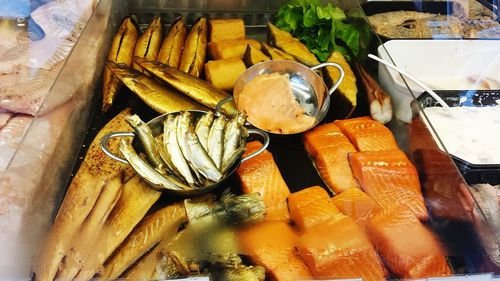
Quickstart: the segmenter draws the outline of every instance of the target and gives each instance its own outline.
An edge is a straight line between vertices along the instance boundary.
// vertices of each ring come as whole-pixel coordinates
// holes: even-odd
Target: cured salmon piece
[[[357,222],[364,225],[370,216],[381,209],[378,203],[377,203],[369,196],[361,190],[356,188],[352,188],[345,191],[333,197],[332,200],[333,204],[344,214],[352,218]]]
[[[352,168],[354,177],[356,178],[364,191],[369,195],[383,208],[397,202],[406,206],[421,220],[428,220],[428,213],[424,203],[417,171],[404,152],[400,150],[389,150],[385,151],[361,152],[350,153],[349,158],[350,164]]]
[[[337,125],[353,144],[358,151],[374,151],[398,149],[398,146],[392,133],[388,128],[381,123],[372,119],[373,118],[365,116],[367,117],[360,117],[342,120],[337,120],[333,123],[337,124]]]
[[[330,197],[324,189],[318,186],[313,186],[293,193],[288,196],[288,203],[290,214],[292,219],[301,231],[305,231],[317,224],[320,223],[331,220],[340,213],[336,206],[332,203]]]
[[[365,233],[356,223],[353,219],[342,215],[337,219],[326,223],[313,226],[307,233],[300,237],[297,243],[297,248],[301,256],[308,266],[315,278],[322,279],[337,279],[360,278],[366,281],[371,280],[384,280],[386,273],[380,259]]]
[[[384,260],[389,269],[400,278],[423,278],[448,276],[452,274],[445,258],[445,254],[439,242],[434,236],[415,216],[407,207],[394,204],[382,210],[374,215],[368,222],[366,226],[367,233]]]
[[[350,188],[357,186],[347,159],[347,154],[356,151],[356,150],[347,137],[343,134],[338,126],[333,123],[329,123],[317,127],[312,130],[305,133],[303,139],[306,150],[314,162],[318,172],[329,188],[338,193]]]
[[[262,196],[266,209],[265,219],[272,221],[288,221],[290,217],[286,200],[290,192],[274,160],[272,154],[266,150],[265,151],[251,159],[242,163],[236,171],[241,183],[243,193],[250,193],[257,192]],[[262,146],[261,142],[255,141],[247,143],[247,148],[245,155],[254,152]]]
[[[281,281],[290,280],[311,279],[312,275],[304,262],[295,250],[295,245],[298,239],[298,235],[290,225],[285,222],[265,222],[260,224],[254,225],[241,230],[238,234],[241,246],[245,254],[249,255],[253,262],[257,264],[265,267],[268,274],[272,279]]]

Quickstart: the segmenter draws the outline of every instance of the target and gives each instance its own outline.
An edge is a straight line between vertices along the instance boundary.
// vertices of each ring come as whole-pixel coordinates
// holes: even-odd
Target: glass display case
[[[486,117],[477,117],[482,108],[498,112],[494,106],[500,99],[500,33],[497,2],[457,0],[449,1],[325,1],[343,9],[349,21],[369,25],[369,40],[363,43],[366,51],[356,59],[391,97],[394,116],[387,124],[399,146],[415,166],[429,218],[422,223],[423,229],[429,229],[443,247],[447,264],[454,275],[500,274],[500,229],[498,220],[500,164],[495,151],[495,129],[500,127],[499,114],[491,113]],[[277,11],[288,1],[162,0],[122,1],[104,0],[68,4],[64,1],[40,1],[28,1],[18,7],[6,5],[0,9],[1,31],[11,38],[0,45],[0,119],[8,120],[0,124],[0,164],[5,163],[4,171],[0,171],[0,247],[4,250],[0,256],[0,279],[28,278],[33,272],[69,185],[80,168],[89,147],[101,128],[126,107],[130,107],[145,120],[159,116],[124,86],[113,106],[108,112],[101,112],[103,71],[113,38],[125,16],[132,15],[143,32],[153,17],[160,16],[167,30],[176,19],[181,16],[190,27],[201,15],[210,18],[243,18],[247,38],[266,42],[266,22],[275,22]],[[269,149],[287,187],[292,193],[317,185],[334,194],[322,178],[303,145],[303,134],[289,135],[272,135]],[[453,110],[472,111],[470,118],[446,114],[427,93],[406,77],[366,57],[366,53],[372,53],[402,68],[435,90]],[[370,101],[357,71],[358,104],[349,118],[370,115]],[[322,124],[345,118],[333,103]],[[464,154],[466,142],[483,142],[486,137],[487,150],[477,150]],[[148,213],[181,199],[162,195]],[[462,138],[458,146],[449,139],[454,130],[464,133],[451,139]],[[386,276],[390,278],[402,277],[391,267]],[[13,93],[17,91],[33,95],[27,97]],[[453,124],[443,122],[443,113]],[[239,183],[236,179],[230,183],[238,189]],[[12,132],[18,121],[22,128]],[[387,265],[387,257],[379,253]],[[50,45],[42,41],[52,40]],[[466,139],[471,135],[479,138]]]

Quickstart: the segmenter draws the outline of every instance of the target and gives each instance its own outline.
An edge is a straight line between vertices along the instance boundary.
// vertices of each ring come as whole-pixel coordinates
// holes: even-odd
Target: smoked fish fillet
[[[396,150],[361,152],[357,152],[349,154],[349,160],[354,176],[358,181],[364,191],[378,203],[383,208],[392,204],[395,202],[407,206],[420,220],[424,221],[428,219],[428,213],[425,206],[417,171],[404,152],[398,149]]]
[[[91,143],[85,157],[78,171],[72,180],[69,186],[53,225],[47,238],[35,268],[36,280],[52,280],[55,278],[61,263],[65,257],[74,246],[74,240],[77,232],[81,231],[85,220],[92,219],[100,219],[98,215],[89,217],[104,187],[112,182],[114,178],[123,173],[124,175],[120,181],[124,181],[134,174],[133,170],[126,164],[121,163],[112,159],[105,154],[100,147],[100,141],[105,134],[118,131],[132,131],[131,127],[125,122],[125,116],[130,115],[130,109],[125,109],[117,115],[102,128]],[[109,142],[108,148],[115,153],[118,151],[118,139],[114,139]],[[93,222],[88,222],[85,224],[91,224],[101,226]],[[84,241],[79,241],[79,243],[84,243]]]
[[[336,193],[339,193],[350,188],[357,187],[357,184],[353,176],[347,157],[348,153],[356,152],[355,148],[335,123],[328,123],[317,127],[307,132],[303,136],[303,141],[306,150],[314,162],[318,172],[327,185],[331,189]]]
[[[266,209],[265,220],[274,221],[288,221],[290,217],[287,204],[287,198],[290,192],[273,158],[273,154],[266,150],[264,152],[242,163],[236,171],[241,183],[243,194],[257,192],[262,196]],[[255,141],[247,143],[247,148],[245,155],[254,152],[262,146],[261,142]]]
[[[371,215],[381,209],[378,203],[377,203],[368,195],[360,189],[356,188],[352,188],[345,191],[339,194],[334,196],[332,199],[333,204],[344,214],[354,219],[354,220],[362,225],[364,225]]]
[[[342,120],[336,120],[335,123],[349,139],[358,151],[376,151],[398,149],[398,146],[392,132],[385,126],[381,123],[372,119],[371,117],[366,116],[364,117],[360,117]]]
[[[266,268],[266,273],[272,280],[285,281],[292,281],[305,279],[310,280],[312,276],[308,268],[295,249],[295,245],[299,236],[288,223],[280,221],[281,222],[265,222],[247,227],[238,232],[238,236],[243,252],[249,256],[253,262]]]
[[[333,204],[327,192],[322,188],[318,186],[314,186],[293,193],[288,196],[288,204],[292,220],[297,226],[300,231],[306,231],[315,225],[330,220],[340,213],[339,209]]]
[[[373,216],[366,225],[366,230],[368,235],[389,268],[397,277],[407,279],[437,277],[448,276],[452,274],[445,257],[445,254],[440,244],[431,231],[424,226],[407,207],[395,204],[385,208]]]
[[[337,279],[360,278],[366,281],[375,280],[384,280],[386,273],[381,261],[377,254],[375,249],[362,229],[353,219],[343,215],[339,215],[337,219],[313,226],[303,235],[298,239],[297,248],[301,256],[308,266],[316,279]]]

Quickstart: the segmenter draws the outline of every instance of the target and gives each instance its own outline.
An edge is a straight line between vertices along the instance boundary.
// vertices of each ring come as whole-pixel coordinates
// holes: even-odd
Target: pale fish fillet
[[[88,11],[80,10],[80,5],[76,4],[80,1],[53,1],[39,7],[31,13],[31,18],[42,28],[46,35],[49,34],[61,38],[77,37],[83,28],[84,24],[82,20],[86,17],[88,18]],[[81,1],[83,2],[93,2],[91,1]],[[90,3],[91,7],[92,3]]]
[[[14,116],[14,113],[8,111],[3,109],[0,109],[0,129],[5,125],[6,125],[9,120]]]
[[[7,166],[18,147],[19,143],[22,141],[23,137],[33,118],[28,116],[23,115],[19,115],[12,118],[7,122],[7,124],[0,129],[0,176]]]
[[[5,74],[18,73],[22,67],[39,68],[50,70],[57,64],[62,61],[67,57],[74,46],[75,42],[67,39],[56,37],[51,35],[49,36],[45,36],[42,40],[30,42],[29,44],[24,44],[13,47],[4,52],[0,57],[2,64],[0,64],[0,74]]]
[[[0,103],[0,108],[13,112],[35,115],[43,102],[61,68],[61,64],[58,64],[52,71],[45,70],[25,69],[22,73],[0,76]]]

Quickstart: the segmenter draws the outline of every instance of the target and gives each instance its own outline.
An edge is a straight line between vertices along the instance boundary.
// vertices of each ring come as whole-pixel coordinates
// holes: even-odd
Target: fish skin
[[[146,218],[140,223],[127,238],[117,252],[106,264],[102,272],[98,277],[107,280],[116,279],[130,266],[158,243],[162,240],[169,240],[174,237],[180,225],[188,221],[184,206],[182,202],[178,202],[167,206],[157,211]]]
[[[201,144],[192,127],[191,126],[188,130],[187,134],[188,148],[192,157],[194,167],[206,178],[214,182],[220,181],[223,177],[223,176],[219,169],[211,158]]]
[[[185,41],[184,48],[181,58],[179,66],[179,70],[189,74],[196,77],[200,77],[202,72],[205,61],[207,44],[207,37],[208,29],[206,19],[205,17],[200,17],[193,25]]]
[[[193,159],[191,159],[191,155],[189,149],[188,151],[187,133],[191,124],[191,116],[189,112],[184,111],[178,116],[177,121],[177,127],[176,134],[178,143],[183,156],[186,161],[191,169],[191,170],[196,178],[195,183],[200,184],[203,180],[200,174],[193,165]]]
[[[167,150],[171,155],[173,165],[177,168],[179,172],[190,186],[194,186],[196,183],[194,178],[191,172],[188,164],[182,153],[182,151],[179,145],[177,137],[177,133],[178,117],[171,116],[170,114],[164,122],[164,144]]]
[[[134,114],[126,117],[126,120],[130,126],[134,129],[147,156],[149,161],[151,161],[155,168],[159,169],[158,168],[165,163],[161,160],[161,157],[150,127],[140,119],[138,115]]]
[[[224,151],[223,152],[224,146],[224,131],[227,123],[227,119],[221,115],[214,121],[209,133],[207,142],[208,152],[209,155],[213,160],[217,167],[221,167],[222,163],[222,159]]]
[[[134,61],[143,68],[145,69],[159,79],[165,82],[174,88],[202,104],[210,108],[214,109],[219,102],[230,97],[230,95],[222,90],[218,89],[208,82],[204,80],[187,74],[177,69],[155,62],[149,62],[143,59],[134,56]],[[229,116],[234,116],[239,113],[233,101],[224,104],[221,109],[223,113]]]
[[[224,145],[223,152],[222,162],[226,162],[229,158],[232,153],[240,146],[240,142],[241,138],[245,137],[243,134],[242,126],[243,126],[246,120],[242,114],[238,114],[237,116],[230,120],[225,129],[223,145]]]
[[[237,161],[241,159],[242,155],[245,153],[246,149],[246,145],[242,145],[242,146],[233,151],[226,161],[223,162],[221,166],[221,171],[224,175],[225,174],[230,171],[229,168],[231,168]]]
[[[112,44],[107,57],[107,61],[111,61],[119,64],[122,63],[131,67],[134,48],[138,38],[138,32],[137,28],[130,17],[126,17],[123,21],[118,31],[112,40]],[[117,93],[119,89],[122,85],[118,79],[112,75],[111,70],[107,67],[105,67],[103,77],[103,99],[101,111],[105,112],[111,107]]]
[[[201,117],[198,121],[195,128],[195,131],[204,149],[208,151],[208,146],[207,146],[209,131],[210,133],[210,127],[211,127],[214,120],[214,116],[213,112],[209,111]]]
[[[111,62],[107,64],[115,75],[132,91],[136,94],[149,106],[156,111],[163,114],[185,110],[206,110],[206,108],[187,97],[175,91],[160,85],[152,79],[143,74],[128,67],[118,65]]]
[[[261,45],[262,47],[262,51],[267,55],[273,60],[287,60],[296,61],[294,57],[287,53],[282,51],[282,50],[275,48],[264,42],[262,42]]]
[[[169,176],[164,174],[161,174],[140,157],[136,153],[131,144],[129,144],[122,140],[120,144],[120,151],[125,158],[129,163],[137,172],[139,174],[150,183],[150,186],[155,189],[160,191],[164,189],[177,190],[183,190],[191,188],[181,183]]]
[[[157,58],[161,45],[163,33],[163,26],[160,17],[154,17],[142,35],[138,39],[134,49],[133,56],[137,56],[145,59],[153,62]],[[134,62],[132,62],[132,67],[139,71],[143,70]]]
[[[308,66],[314,66],[320,63],[316,56],[309,51],[307,47],[296,38],[289,33],[285,31],[281,30],[271,23],[267,23],[268,31],[268,41],[273,45],[294,57],[298,61]]]
[[[180,17],[172,23],[167,35],[162,44],[156,60],[157,61],[178,69],[187,33],[187,28],[184,21],[182,17]]]

